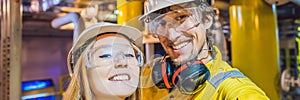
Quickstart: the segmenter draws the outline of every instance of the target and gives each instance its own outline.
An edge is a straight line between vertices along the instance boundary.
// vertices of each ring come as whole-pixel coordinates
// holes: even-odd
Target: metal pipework
[[[298,5],[300,5],[300,0],[288,0]]]
[[[281,89],[286,92],[289,92],[291,86],[292,87],[300,87],[300,78],[296,78],[294,77],[290,74],[288,69],[286,69],[282,72],[281,77]]]
[[[119,24],[123,24],[131,26],[139,29],[142,30],[142,25],[141,25],[139,20],[138,22],[138,18],[142,13],[143,3],[142,1],[144,0],[117,0],[117,6],[118,12],[117,23]]]
[[[75,12],[70,12],[72,13],[69,13],[66,15],[52,20],[51,22],[51,26],[54,28],[58,28],[64,25],[69,23],[73,23],[74,25],[73,38],[73,42],[74,44],[80,34],[85,28],[85,26],[84,22],[81,18],[79,14]]]

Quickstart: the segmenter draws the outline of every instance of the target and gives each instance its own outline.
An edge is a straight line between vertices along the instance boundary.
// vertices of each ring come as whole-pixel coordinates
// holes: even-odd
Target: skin
[[[127,39],[122,36],[113,34],[106,34],[98,37],[96,42],[93,46],[91,52],[92,52],[91,57],[89,62],[92,66],[87,68],[88,79],[92,92],[93,96],[95,100],[104,99],[124,99],[129,96],[133,94],[136,90],[138,85],[139,77],[139,71],[138,62],[135,56],[135,53],[130,43]]]
[[[192,59],[198,55],[200,50],[204,48],[207,49],[206,37],[206,29],[207,29],[211,26],[212,22],[212,20],[211,19],[203,22],[195,26],[191,26],[194,25],[193,20],[189,17],[184,15],[190,15],[192,14],[187,11],[183,11],[179,13],[167,13],[165,17],[161,18],[159,22],[163,22],[163,26],[166,30],[160,30],[156,31],[159,32],[158,38],[161,44],[164,49],[169,55],[175,63],[176,64],[181,65],[179,64],[183,64]],[[171,10],[175,10],[182,9],[180,6],[176,5],[170,7]],[[207,56],[208,54],[207,50],[206,51],[206,55],[201,54],[199,55]],[[178,21],[175,24],[174,21]],[[208,16],[208,18],[212,18],[210,17]],[[203,53],[205,52],[200,52]]]

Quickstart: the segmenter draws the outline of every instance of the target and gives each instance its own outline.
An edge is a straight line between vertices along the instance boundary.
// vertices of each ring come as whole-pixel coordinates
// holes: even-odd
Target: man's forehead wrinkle
[[[183,9],[185,8],[179,5],[174,5],[169,7],[171,11],[176,10]]]
[[[166,13],[170,11],[178,10],[186,8],[196,7],[197,5],[195,3],[189,2],[190,3],[185,3],[173,5],[165,8],[163,8],[153,13],[163,14]]]

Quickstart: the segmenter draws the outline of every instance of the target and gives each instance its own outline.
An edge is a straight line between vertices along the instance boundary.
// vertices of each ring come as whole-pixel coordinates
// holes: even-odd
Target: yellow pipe
[[[123,24],[135,27],[141,30],[142,30],[142,26],[138,20],[138,18],[142,13],[143,3],[142,1],[144,0],[117,0],[118,17],[117,22],[119,24]]]
[[[269,5],[263,2],[263,0],[230,0],[230,22],[232,45],[232,62],[233,66],[238,68],[262,89],[264,90],[271,100],[280,100],[279,93],[279,58],[278,35],[277,23],[276,12],[276,5]]]
[[[300,51],[300,38],[299,37],[300,33],[298,33],[298,37],[296,37],[297,47],[298,47],[297,50]],[[298,52],[297,58],[297,62],[299,63],[300,62],[300,54]],[[300,72],[300,66],[299,64],[297,66],[299,67],[297,67],[298,71],[299,72]],[[299,74],[298,72],[298,79],[300,77],[300,73]]]

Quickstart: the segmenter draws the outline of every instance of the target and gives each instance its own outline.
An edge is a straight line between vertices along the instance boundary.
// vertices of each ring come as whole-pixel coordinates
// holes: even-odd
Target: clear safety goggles
[[[97,67],[113,66],[118,65],[135,65],[138,67],[139,65],[138,60],[137,60],[135,52],[131,52],[134,50],[129,50],[129,48],[124,50],[124,49],[117,51],[113,50],[119,48],[115,48],[111,47],[110,49],[103,49],[103,47],[95,47],[97,48],[92,48],[87,51],[86,54],[86,64],[88,68]],[[115,46],[119,46],[117,45],[112,45]]]
[[[166,13],[162,14],[153,13],[150,17],[157,16],[152,21],[151,18],[147,19],[149,31],[155,37],[162,36],[166,36],[169,30],[173,28],[177,31],[185,32],[197,26],[201,23],[202,17],[202,12],[200,8],[198,7],[191,7],[193,8],[188,8],[170,11]]]

